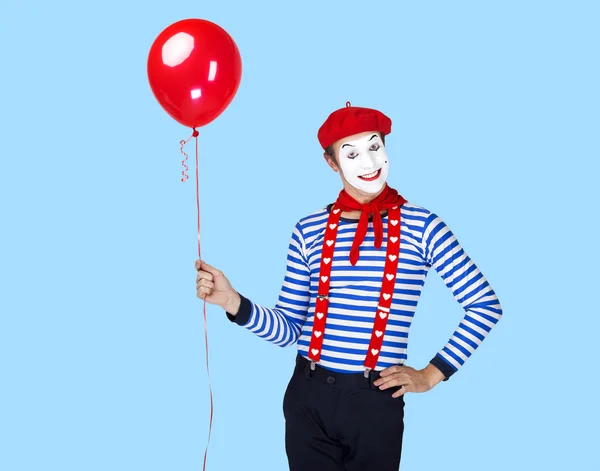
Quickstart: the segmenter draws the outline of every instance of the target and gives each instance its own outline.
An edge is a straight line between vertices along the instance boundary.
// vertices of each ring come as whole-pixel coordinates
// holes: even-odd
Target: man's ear
[[[339,171],[337,166],[330,156],[326,153],[323,153],[323,155],[326,161],[331,168],[336,172],[338,172]]]

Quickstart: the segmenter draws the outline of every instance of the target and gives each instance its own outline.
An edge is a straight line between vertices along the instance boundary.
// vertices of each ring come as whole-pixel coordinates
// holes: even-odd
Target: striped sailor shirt
[[[408,334],[429,269],[433,266],[464,310],[464,316],[445,346],[429,361],[444,374],[444,382],[463,365],[502,316],[502,310],[496,294],[481,272],[463,249],[451,230],[438,215],[420,206],[407,202],[401,208],[401,229],[399,261],[393,297],[380,355],[375,370],[381,370],[393,365],[402,364],[407,360]],[[378,250],[374,245],[374,235],[371,217],[357,264],[353,266],[348,258],[359,219],[341,218],[332,262],[328,312],[324,334],[320,365],[333,371],[345,373],[363,372],[381,287],[386,255],[388,220],[387,211],[382,216],[384,233],[382,246]],[[271,308],[258,304],[240,294],[241,304],[236,316],[226,313],[229,320],[246,328],[260,337],[282,347],[297,343],[298,353],[307,358],[311,338],[322,250],[326,225],[332,204],[298,220],[293,230],[288,250],[285,275],[276,306]]]

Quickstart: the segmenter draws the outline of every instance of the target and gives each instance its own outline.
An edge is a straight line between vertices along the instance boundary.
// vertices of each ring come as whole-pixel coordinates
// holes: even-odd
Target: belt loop
[[[305,365],[304,372],[306,379],[310,379],[312,375],[311,374],[311,363],[309,362],[308,361]]]
[[[374,385],[374,383],[378,377],[378,372],[374,371],[375,370],[370,370],[369,373],[369,383],[370,389],[377,389],[377,386]]]

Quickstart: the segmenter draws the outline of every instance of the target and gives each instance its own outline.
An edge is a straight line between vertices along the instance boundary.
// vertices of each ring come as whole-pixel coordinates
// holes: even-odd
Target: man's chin
[[[369,182],[361,181],[361,180],[351,183],[354,188],[363,192],[370,194],[375,194],[382,190],[386,182],[381,176],[378,180],[373,181]]]

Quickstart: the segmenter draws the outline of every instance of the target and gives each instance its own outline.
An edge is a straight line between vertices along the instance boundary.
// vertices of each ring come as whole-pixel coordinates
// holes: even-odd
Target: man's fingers
[[[381,376],[373,383],[378,386],[393,381],[397,378],[398,373],[394,373],[396,374],[389,374],[386,376]]]
[[[195,261],[195,266],[196,270],[201,270],[201,269],[214,275],[220,273],[220,271],[214,267],[202,260],[198,259],[196,260]]]
[[[408,386],[404,385],[402,388],[392,394],[393,399],[394,398],[397,398],[403,395],[407,392],[412,392],[408,389]]]
[[[200,270],[199,269],[196,279],[197,284],[200,280],[204,279],[208,280],[212,282],[214,278],[212,274],[206,271]]]
[[[381,371],[380,374],[381,377],[385,377],[402,371],[403,366],[399,365],[394,365],[392,366],[387,368]]]
[[[212,294],[212,288],[201,286],[197,291],[198,297],[200,297],[204,300],[203,295],[208,296],[211,294]]]
[[[214,284],[212,281],[202,278],[204,279],[200,279],[197,283],[197,289],[199,289],[201,287],[207,287],[211,289],[214,289]]]
[[[221,274],[221,272],[219,270],[205,262],[206,261],[201,261],[201,263],[200,268],[210,273],[214,276],[217,276]]]
[[[407,382],[406,380],[406,376],[402,374],[396,374],[388,376],[376,380],[374,384],[383,390],[394,386],[398,386],[403,384]]]

